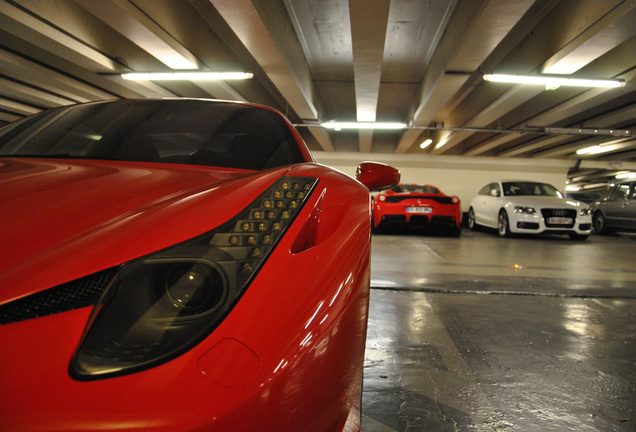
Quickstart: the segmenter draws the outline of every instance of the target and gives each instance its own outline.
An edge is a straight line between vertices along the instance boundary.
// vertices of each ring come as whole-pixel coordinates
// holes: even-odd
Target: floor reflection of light
[[[371,281],[371,285],[372,287],[381,288],[396,288],[401,287],[399,286],[401,285],[394,281],[390,280],[380,279],[376,278],[372,278]]]
[[[431,279],[427,278],[418,278],[414,280],[418,286],[421,285],[425,285],[431,282]]]
[[[432,323],[427,323],[429,317],[432,312],[431,304],[423,297],[419,297],[418,299],[412,302],[406,311],[406,319],[403,321],[410,326],[409,331],[418,334],[427,329],[433,328]]]
[[[567,330],[582,336],[587,336],[589,333],[588,329],[589,319],[589,310],[587,306],[582,304],[571,305],[565,304],[565,314],[564,316],[565,320],[564,324]]]
[[[565,344],[564,347],[568,352],[564,353],[570,358],[581,361],[588,357],[592,348],[593,340],[591,336],[590,323],[590,310],[588,306],[584,304],[566,304],[563,306],[565,307],[563,324],[566,330],[576,335],[571,344]]]

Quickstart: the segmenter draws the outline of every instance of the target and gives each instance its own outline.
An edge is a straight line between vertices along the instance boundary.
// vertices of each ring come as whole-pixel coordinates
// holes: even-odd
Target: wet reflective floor
[[[373,235],[372,284],[363,394],[362,432],[430,431],[636,431],[636,258],[636,235],[593,236],[584,242],[573,241],[565,236],[500,239],[492,232],[473,232],[465,230],[460,238],[400,234],[396,235]]]

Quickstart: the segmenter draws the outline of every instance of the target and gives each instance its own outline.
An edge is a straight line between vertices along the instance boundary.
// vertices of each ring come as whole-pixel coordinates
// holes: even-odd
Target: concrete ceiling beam
[[[259,65],[274,85],[287,101],[298,116],[303,120],[316,121],[320,120],[320,115],[315,102],[316,93],[308,66],[305,61],[304,67],[292,67],[291,63],[298,66],[298,61],[287,57],[285,53],[280,47],[285,45],[273,32],[273,28],[268,26],[261,14],[271,14],[264,8],[257,8],[257,2],[248,0],[209,0],[215,8]],[[316,134],[312,133],[324,151],[335,151],[328,134]],[[269,19],[277,20],[280,16],[270,16]]]

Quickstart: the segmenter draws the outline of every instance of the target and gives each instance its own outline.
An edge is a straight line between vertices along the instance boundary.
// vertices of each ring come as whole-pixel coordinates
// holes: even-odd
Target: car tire
[[[578,241],[584,241],[584,240],[588,239],[589,235],[572,233],[570,234],[569,235],[570,239]]]
[[[467,221],[468,227],[470,230],[475,231],[479,230],[479,226],[476,222],[474,211],[472,207],[469,209]]]
[[[607,234],[609,231],[606,225],[606,223],[604,215],[599,211],[597,211],[593,216],[593,224],[594,232],[598,234]]]
[[[499,213],[498,218],[498,222],[497,229],[500,237],[509,237],[511,236],[509,223],[509,219],[505,210],[501,210]]]

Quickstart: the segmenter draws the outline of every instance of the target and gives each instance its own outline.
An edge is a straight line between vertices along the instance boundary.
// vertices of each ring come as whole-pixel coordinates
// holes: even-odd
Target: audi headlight
[[[127,374],[152,367],[175,358],[201,341],[215,329],[235,305],[307,199],[317,182],[316,178],[302,177],[283,177],[233,219],[213,231],[191,240],[135,261],[123,265],[94,309],[79,346],[70,364],[70,375],[79,380],[98,379]]]
[[[535,208],[531,207],[523,206],[515,206],[515,211],[516,213],[525,214],[536,214],[536,212]]]
[[[579,213],[581,217],[582,216],[587,216],[591,215],[592,211],[591,208],[582,208]]]

